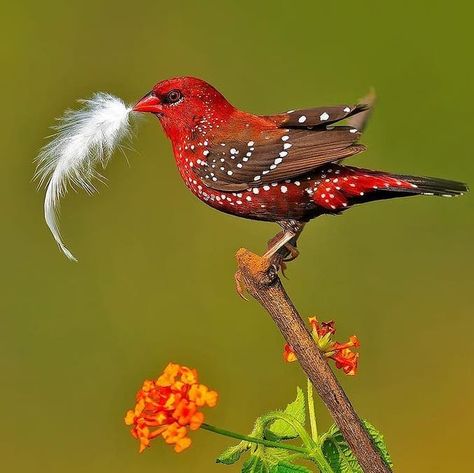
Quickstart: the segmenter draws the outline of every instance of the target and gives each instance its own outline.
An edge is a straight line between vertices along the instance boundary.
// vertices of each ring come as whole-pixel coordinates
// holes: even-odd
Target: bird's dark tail
[[[334,211],[339,211],[354,205],[370,201],[417,195],[430,195],[448,197],[460,196],[469,190],[467,185],[460,182],[436,178],[393,174],[346,166],[333,166],[324,173],[325,179],[314,194],[313,199],[319,206]]]
[[[460,196],[469,191],[467,184],[461,182],[437,178],[406,175],[386,174],[387,177],[396,179],[399,181],[410,184],[409,194],[415,194],[430,195],[446,197]],[[407,190],[406,186],[401,186],[396,183],[389,186],[385,189],[391,192],[406,192]],[[385,175],[382,173],[374,173],[375,176],[380,175]]]

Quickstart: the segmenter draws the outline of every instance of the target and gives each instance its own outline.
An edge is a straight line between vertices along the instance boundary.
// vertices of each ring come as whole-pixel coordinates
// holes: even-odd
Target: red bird
[[[249,219],[277,222],[284,230],[267,254],[272,254],[298,235],[305,223],[321,214],[337,214],[357,204],[375,200],[414,195],[457,196],[468,190],[465,184],[453,181],[431,178],[392,174],[342,165],[341,160],[366,150],[358,141],[370,107],[364,104],[323,107],[290,111],[276,115],[260,116],[240,111],[228,102],[214,87],[202,80],[190,77],[180,77],[160,82],[134,106],[134,111],[154,113],[158,118],[165,132],[171,141],[179,171],[186,185],[200,200],[221,211]],[[334,125],[348,118],[348,126]]]

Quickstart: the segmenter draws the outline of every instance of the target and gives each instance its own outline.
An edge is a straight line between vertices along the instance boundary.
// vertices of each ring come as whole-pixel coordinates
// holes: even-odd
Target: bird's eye
[[[171,104],[176,103],[181,100],[182,96],[182,95],[181,91],[177,90],[172,90],[166,94],[166,101]]]

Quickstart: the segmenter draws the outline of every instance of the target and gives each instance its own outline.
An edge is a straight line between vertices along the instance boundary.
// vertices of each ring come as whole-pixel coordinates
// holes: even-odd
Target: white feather
[[[113,151],[124,137],[130,134],[130,126],[129,117],[132,107],[127,107],[122,100],[107,93],[96,93],[91,99],[78,101],[85,105],[81,110],[67,110],[59,120],[59,124],[53,127],[57,132],[54,136],[53,140],[43,147],[37,158],[38,165],[35,176],[40,181],[40,185],[47,184],[44,206],[44,213],[46,222],[60,248],[69,259],[76,261],[76,259],[63,243],[59,229],[57,217],[59,199],[64,196],[70,186],[76,186],[82,188],[89,193],[95,192],[95,188],[92,182],[93,178],[103,179],[95,168],[100,163],[104,169]]]

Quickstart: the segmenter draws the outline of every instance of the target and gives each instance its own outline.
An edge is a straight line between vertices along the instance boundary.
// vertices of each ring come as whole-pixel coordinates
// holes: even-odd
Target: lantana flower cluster
[[[335,361],[336,367],[343,370],[346,375],[355,375],[357,371],[359,354],[350,349],[359,347],[360,343],[358,339],[355,335],[351,336],[346,343],[340,343],[333,340],[333,336],[336,331],[334,321],[324,322],[320,322],[314,317],[309,317],[308,320],[312,329],[312,336],[320,351],[327,357]],[[290,345],[286,343],[283,355],[286,362],[293,362],[297,360],[296,355]]]
[[[128,411],[125,418],[125,424],[132,426],[131,431],[132,435],[139,440],[139,451],[143,452],[149,446],[152,439],[161,436],[167,444],[174,445],[174,450],[179,453],[191,446],[191,440],[188,436],[188,430],[197,430],[202,424],[204,420],[204,415],[199,409],[205,406],[212,407],[216,405],[218,397],[217,392],[198,382],[198,374],[196,370],[177,364],[169,363],[161,376],[154,380],[145,380],[142,387],[136,395],[136,404],[133,410]]]

